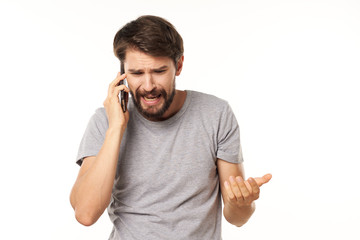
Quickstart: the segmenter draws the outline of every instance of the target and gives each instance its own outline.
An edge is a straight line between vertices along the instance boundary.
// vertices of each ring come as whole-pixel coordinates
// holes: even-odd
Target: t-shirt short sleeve
[[[83,159],[90,156],[96,156],[103,144],[105,138],[105,134],[108,127],[108,122],[106,117],[106,113],[104,108],[98,108],[95,112],[89,121],[79,147],[78,152],[76,159],[76,163],[81,166]]]
[[[243,161],[242,151],[240,143],[240,135],[239,126],[235,116],[229,104],[226,105],[222,114],[219,122],[218,139],[217,158],[221,159],[228,162],[235,163],[242,163]]]

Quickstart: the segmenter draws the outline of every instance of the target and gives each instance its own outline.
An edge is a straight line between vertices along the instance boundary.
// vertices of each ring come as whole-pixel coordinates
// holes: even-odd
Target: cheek
[[[172,89],[174,85],[174,83],[175,75],[169,74],[165,75],[167,76],[161,76],[163,77],[159,78],[158,85],[165,89]]]
[[[135,93],[136,90],[139,86],[140,85],[135,83],[139,81],[135,81],[137,80],[127,78],[128,87],[130,90],[131,91]]]

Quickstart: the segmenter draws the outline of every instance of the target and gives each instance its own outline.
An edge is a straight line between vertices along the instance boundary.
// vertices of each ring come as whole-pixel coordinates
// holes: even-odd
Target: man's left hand
[[[223,182],[226,190],[226,194],[230,204],[239,208],[244,207],[250,206],[254,200],[259,198],[260,191],[260,187],[271,180],[272,176],[271,174],[267,174],[262,177],[253,178],[249,177],[245,182],[241,176],[230,176],[228,181]]]

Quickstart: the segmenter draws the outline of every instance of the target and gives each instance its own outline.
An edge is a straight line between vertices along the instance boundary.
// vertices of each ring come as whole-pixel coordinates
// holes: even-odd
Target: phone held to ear
[[[122,90],[121,91],[119,94],[119,98],[123,112],[126,112],[127,110],[128,97],[128,93],[126,91]],[[121,75],[124,74],[124,67],[122,63],[120,65],[120,71]],[[124,79],[119,82],[119,86],[120,85],[124,84],[124,80],[126,81],[126,79]]]

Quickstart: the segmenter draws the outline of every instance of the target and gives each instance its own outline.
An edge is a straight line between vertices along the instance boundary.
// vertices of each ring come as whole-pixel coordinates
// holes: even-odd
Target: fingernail
[[[233,176],[230,176],[230,180],[231,182],[235,182],[235,180]]]
[[[242,182],[242,178],[238,176],[236,179],[238,182]]]
[[[224,183],[225,187],[229,187],[229,184],[226,180]]]

